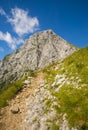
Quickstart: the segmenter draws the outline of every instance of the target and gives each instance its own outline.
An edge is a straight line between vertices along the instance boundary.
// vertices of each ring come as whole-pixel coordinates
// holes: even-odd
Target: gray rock
[[[29,80],[25,80],[23,83],[23,85],[27,85],[31,83]]]
[[[18,114],[20,110],[18,106],[12,106],[11,111],[13,114]]]
[[[32,36],[27,40],[26,41],[22,47],[18,50],[11,54],[6,56],[1,62],[0,60],[0,87],[4,87],[2,86],[7,85],[10,83],[15,81],[16,80],[21,79],[21,78],[26,76],[32,71],[38,69],[40,69],[50,64],[51,63],[61,60],[65,58],[71,54],[75,51],[76,51],[76,47],[73,46],[59,36],[58,36],[51,30],[45,30],[47,31],[39,32],[37,33]]]

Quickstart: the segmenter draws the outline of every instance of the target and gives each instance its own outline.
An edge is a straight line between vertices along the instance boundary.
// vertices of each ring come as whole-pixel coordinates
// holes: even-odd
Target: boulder
[[[18,106],[11,106],[13,107],[9,110],[14,114],[18,114],[20,110]]]
[[[26,80],[22,83],[25,85],[27,85],[31,83],[29,80]]]

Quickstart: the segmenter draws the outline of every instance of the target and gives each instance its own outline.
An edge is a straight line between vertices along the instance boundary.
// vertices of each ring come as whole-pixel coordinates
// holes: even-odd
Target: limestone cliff
[[[19,79],[23,77],[29,73],[30,73],[30,71],[42,68],[50,64],[50,63],[58,61],[63,59],[74,52],[76,49],[76,48],[63,39],[57,35],[51,30],[47,30],[45,31],[39,32],[31,36],[30,37],[24,44],[20,49],[15,52],[11,54],[6,56],[0,63],[0,87],[2,87],[7,84]]]

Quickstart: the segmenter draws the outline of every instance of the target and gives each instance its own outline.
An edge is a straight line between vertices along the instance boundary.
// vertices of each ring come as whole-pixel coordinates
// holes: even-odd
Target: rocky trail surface
[[[28,97],[33,95],[36,88],[38,88],[42,82],[44,77],[44,74],[40,72],[37,76],[32,78],[31,81],[32,82],[25,87],[24,88],[22,91],[17,94],[15,98],[10,101],[9,100],[9,105],[6,107],[0,110],[0,130],[25,130],[25,122],[24,122],[26,111],[27,113],[26,101]]]

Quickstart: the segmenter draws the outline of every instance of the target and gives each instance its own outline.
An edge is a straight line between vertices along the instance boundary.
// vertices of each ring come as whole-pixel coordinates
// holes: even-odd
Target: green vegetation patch
[[[56,111],[57,115],[57,119],[55,120],[62,122],[63,120],[63,115],[66,115],[66,118],[68,122],[69,127],[72,128],[76,128],[79,130],[88,130],[88,47],[85,48],[81,49],[80,49],[74,53],[70,56],[65,59],[61,62],[59,63],[53,64],[47,67],[43,70],[46,74],[46,83],[48,87],[47,89],[51,92],[51,96],[52,94],[57,100],[57,105],[54,105],[53,107]],[[55,86],[55,84],[53,88],[52,89],[52,85],[55,81],[55,79],[56,75],[64,75],[67,80],[66,81],[69,81],[70,84],[68,84],[65,82],[62,86],[58,91],[54,91],[59,87],[59,85]],[[54,123],[50,120],[51,121],[51,125],[53,129],[59,129],[59,127]],[[46,105],[49,109],[52,105],[49,105],[49,107],[46,103]],[[55,66],[58,66],[58,69],[55,70]],[[46,102],[49,103],[49,101]]]
[[[22,88],[22,86],[24,79],[23,80],[19,80],[11,84],[5,88],[1,89],[0,92],[0,108],[4,107],[4,106],[8,105],[8,100],[14,97]]]
[[[7,86],[3,86],[0,90],[0,108],[5,107],[7,104],[8,106],[8,101],[12,98],[20,91],[23,89],[23,83],[27,78],[29,76],[34,77],[36,77],[38,72],[40,71],[34,71],[36,72],[32,71],[31,71],[28,76],[25,77],[22,79],[16,81],[12,83]]]
[[[56,107],[57,114],[58,113],[63,113],[63,115],[66,114],[66,117],[71,128],[72,127],[79,127],[77,128],[87,130],[88,128],[88,115],[87,117],[88,113],[88,87],[82,88],[74,88],[74,87],[70,85],[68,86],[69,85],[64,85],[64,86],[60,88],[59,92],[56,92],[52,94],[56,97],[57,97],[59,106]]]
[[[64,68],[66,71],[67,77],[71,78],[69,77],[72,75],[76,77],[78,76],[82,81],[82,83],[88,84],[88,47],[85,48],[81,49],[80,49],[76,52],[72,54],[72,55],[68,57],[63,61],[64,67]]]

